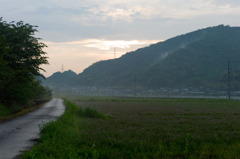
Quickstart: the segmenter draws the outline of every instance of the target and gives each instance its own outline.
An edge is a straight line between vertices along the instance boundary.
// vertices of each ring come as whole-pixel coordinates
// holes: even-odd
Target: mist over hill
[[[226,90],[227,70],[228,61],[230,62],[232,75],[232,88],[236,90],[240,89],[239,85],[240,77],[240,27],[234,27],[219,25],[220,26],[211,27],[199,30],[172,38],[162,42],[148,46],[126,54],[119,58],[110,60],[96,62],[87,68],[81,73],[77,75],[72,72],[60,73],[56,73],[47,79],[47,84],[65,84],[80,88],[81,87],[88,87],[105,88],[109,87],[116,88],[127,88],[131,89],[135,87],[142,89],[159,89],[164,88],[179,89],[192,87],[199,88],[207,88],[223,90]]]

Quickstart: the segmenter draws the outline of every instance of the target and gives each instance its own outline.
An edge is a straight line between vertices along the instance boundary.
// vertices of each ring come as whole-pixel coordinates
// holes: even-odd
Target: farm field
[[[225,158],[231,158],[240,157],[240,101],[217,100],[185,99],[111,99],[97,99],[85,98],[73,101],[80,107],[91,107],[99,111],[111,116],[111,120],[94,120],[90,119],[86,120],[86,129],[82,132],[85,143],[95,146],[98,151],[103,155],[110,158],[114,156],[121,158],[145,158],[173,157],[186,158],[191,157],[210,158],[214,157]]]
[[[61,126],[59,132],[63,131],[65,133],[72,130],[76,131],[75,136],[70,133],[69,138],[72,142],[68,141],[63,144],[57,140],[63,140],[64,137],[54,138],[55,142],[63,146],[60,152],[55,149],[55,153],[60,153],[58,156],[52,152],[50,147],[47,149],[48,155],[58,157],[62,154],[70,154],[76,158],[240,158],[240,101],[235,101],[208,99],[158,99],[136,98],[110,98],[88,97],[71,99],[72,103],[82,110],[92,110],[86,116],[78,115],[80,113],[74,113],[74,120],[70,119],[71,115],[65,118],[75,124],[67,124]],[[41,147],[41,143],[44,143],[44,139],[40,139],[39,145],[34,148],[33,154],[37,155],[36,147]],[[28,153],[27,158],[31,158],[32,154]],[[79,121],[76,125],[76,114]],[[43,134],[47,132],[44,128]],[[66,158],[72,157],[62,155]],[[61,119],[63,123],[67,121]],[[72,144],[72,148],[67,148]],[[43,148],[40,152],[45,152]]]

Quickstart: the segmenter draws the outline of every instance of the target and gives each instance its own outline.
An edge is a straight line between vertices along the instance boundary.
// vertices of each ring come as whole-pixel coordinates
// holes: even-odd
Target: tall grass
[[[16,104],[12,104],[9,106],[4,105],[0,103],[0,122],[4,122],[5,121],[10,120],[18,116],[20,116],[28,113],[34,110],[35,110],[40,107],[45,103],[49,101],[51,99],[44,99],[46,100],[41,100],[36,103],[32,103],[32,106],[31,104],[21,105],[14,103]]]
[[[5,121],[10,120],[18,116],[20,116],[24,114],[28,113],[40,107],[42,105],[38,105],[33,107],[25,107],[27,108],[20,107],[17,105],[9,107],[0,104],[0,122],[4,122]]]
[[[81,132],[86,125],[83,124],[84,118],[94,118],[103,120],[109,117],[103,114],[102,114],[91,108],[85,108],[83,109],[76,106],[69,101],[65,100],[66,110],[64,114],[56,121],[52,121],[44,124],[44,123],[40,126],[41,134],[38,144],[33,147],[30,151],[25,152],[21,158],[26,159],[31,159],[35,158],[46,159],[51,158],[62,159],[69,158],[69,159],[95,157],[95,151],[91,149],[83,153],[82,149],[83,150],[86,145],[81,143]]]

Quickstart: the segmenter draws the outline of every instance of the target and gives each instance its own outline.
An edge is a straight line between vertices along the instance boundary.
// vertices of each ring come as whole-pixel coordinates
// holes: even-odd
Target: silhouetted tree
[[[47,53],[42,50],[47,46],[43,43],[39,42],[40,39],[34,37],[35,32],[37,32],[36,26],[31,26],[33,25],[23,23],[22,21],[15,23],[16,22],[7,23],[6,21],[2,21],[2,17],[0,20],[0,66],[0,102],[10,103],[14,102],[21,103],[25,103],[34,98],[37,92],[35,88],[36,88],[35,77],[41,75],[39,71],[43,70],[40,66],[43,64],[48,64],[47,57],[43,56]]]

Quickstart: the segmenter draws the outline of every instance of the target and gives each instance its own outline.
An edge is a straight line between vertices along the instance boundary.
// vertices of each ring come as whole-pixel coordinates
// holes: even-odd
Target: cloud
[[[228,1],[224,0],[213,0],[213,4],[214,3],[218,5],[227,5],[236,6],[236,5],[240,6],[240,1],[238,0],[226,0]]]
[[[112,1],[104,0],[80,0],[82,1],[74,0],[44,0],[40,1],[34,0],[24,0],[20,1],[16,0],[7,1],[3,0],[0,0],[1,4],[0,9],[3,11],[12,11],[7,14],[22,14],[27,13],[49,15],[45,17],[47,19],[61,16],[64,17],[64,20],[70,21],[89,26],[94,25],[102,25],[108,22],[115,22],[118,20],[125,21],[131,23],[136,20],[141,19],[147,19],[166,18],[183,19],[190,18],[198,16],[204,16],[210,14],[233,14],[240,13],[240,1],[236,0],[225,1],[223,0],[167,0],[169,1],[161,0],[130,0],[132,1],[124,0],[110,0]]]
[[[94,24],[92,18],[96,20],[96,23],[99,23],[99,21],[104,22],[108,20],[114,21],[119,20],[123,20],[131,23],[135,20],[140,19],[153,19],[161,17],[164,18],[185,19],[200,16],[205,16],[211,14],[233,14],[240,13],[240,5],[236,5],[236,1],[230,1],[227,3],[219,3],[214,0],[177,0],[179,1],[173,0],[164,1],[162,0],[151,0],[153,1],[145,0],[140,0],[142,1],[136,0],[127,1],[125,0],[121,1],[115,0],[103,3],[102,1],[98,2],[99,1],[92,1],[89,5],[87,12],[88,16],[86,17],[80,14],[77,21],[75,18],[75,21],[81,22],[84,24]]]
[[[111,50],[113,48],[120,48],[125,49],[129,48],[134,45],[148,45],[159,42],[161,40],[141,40],[143,41],[137,40],[132,40],[128,41],[120,40],[111,41],[107,40],[94,40],[96,41],[92,41],[88,44],[85,46],[90,47],[97,48],[101,50]]]
[[[165,39],[169,38],[169,34],[176,35],[175,32],[180,31],[181,32],[190,25],[194,26],[197,20],[201,20],[201,27],[223,24],[235,25],[239,23],[236,19],[240,13],[240,0],[231,0],[227,1],[221,0],[153,0],[110,0],[112,1],[104,0],[43,0],[39,1],[35,0],[14,0],[8,1],[4,0],[0,0],[0,4],[1,16],[8,21],[17,21],[22,20],[28,23],[39,26],[39,30],[42,38],[52,41],[71,41],[79,39],[94,38],[116,39],[116,36],[120,35],[120,38],[125,40],[134,39]],[[192,27],[191,30],[198,29],[197,27]],[[167,30],[171,29],[168,33],[162,29]]]
[[[92,48],[96,48],[100,50],[110,50],[113,48],[129,49],[130,48],[133,46],[137,46],[148,45],[162,41],[163,40],[114,40],[96,39],[86,39],[84,40],[68,42],[58,42],[60,43],[54,42],[48,42],[50,41],[45,42],[45,44],[51,47],[57,47],[62,49],[71,47],[76,48],[83,47]]]

